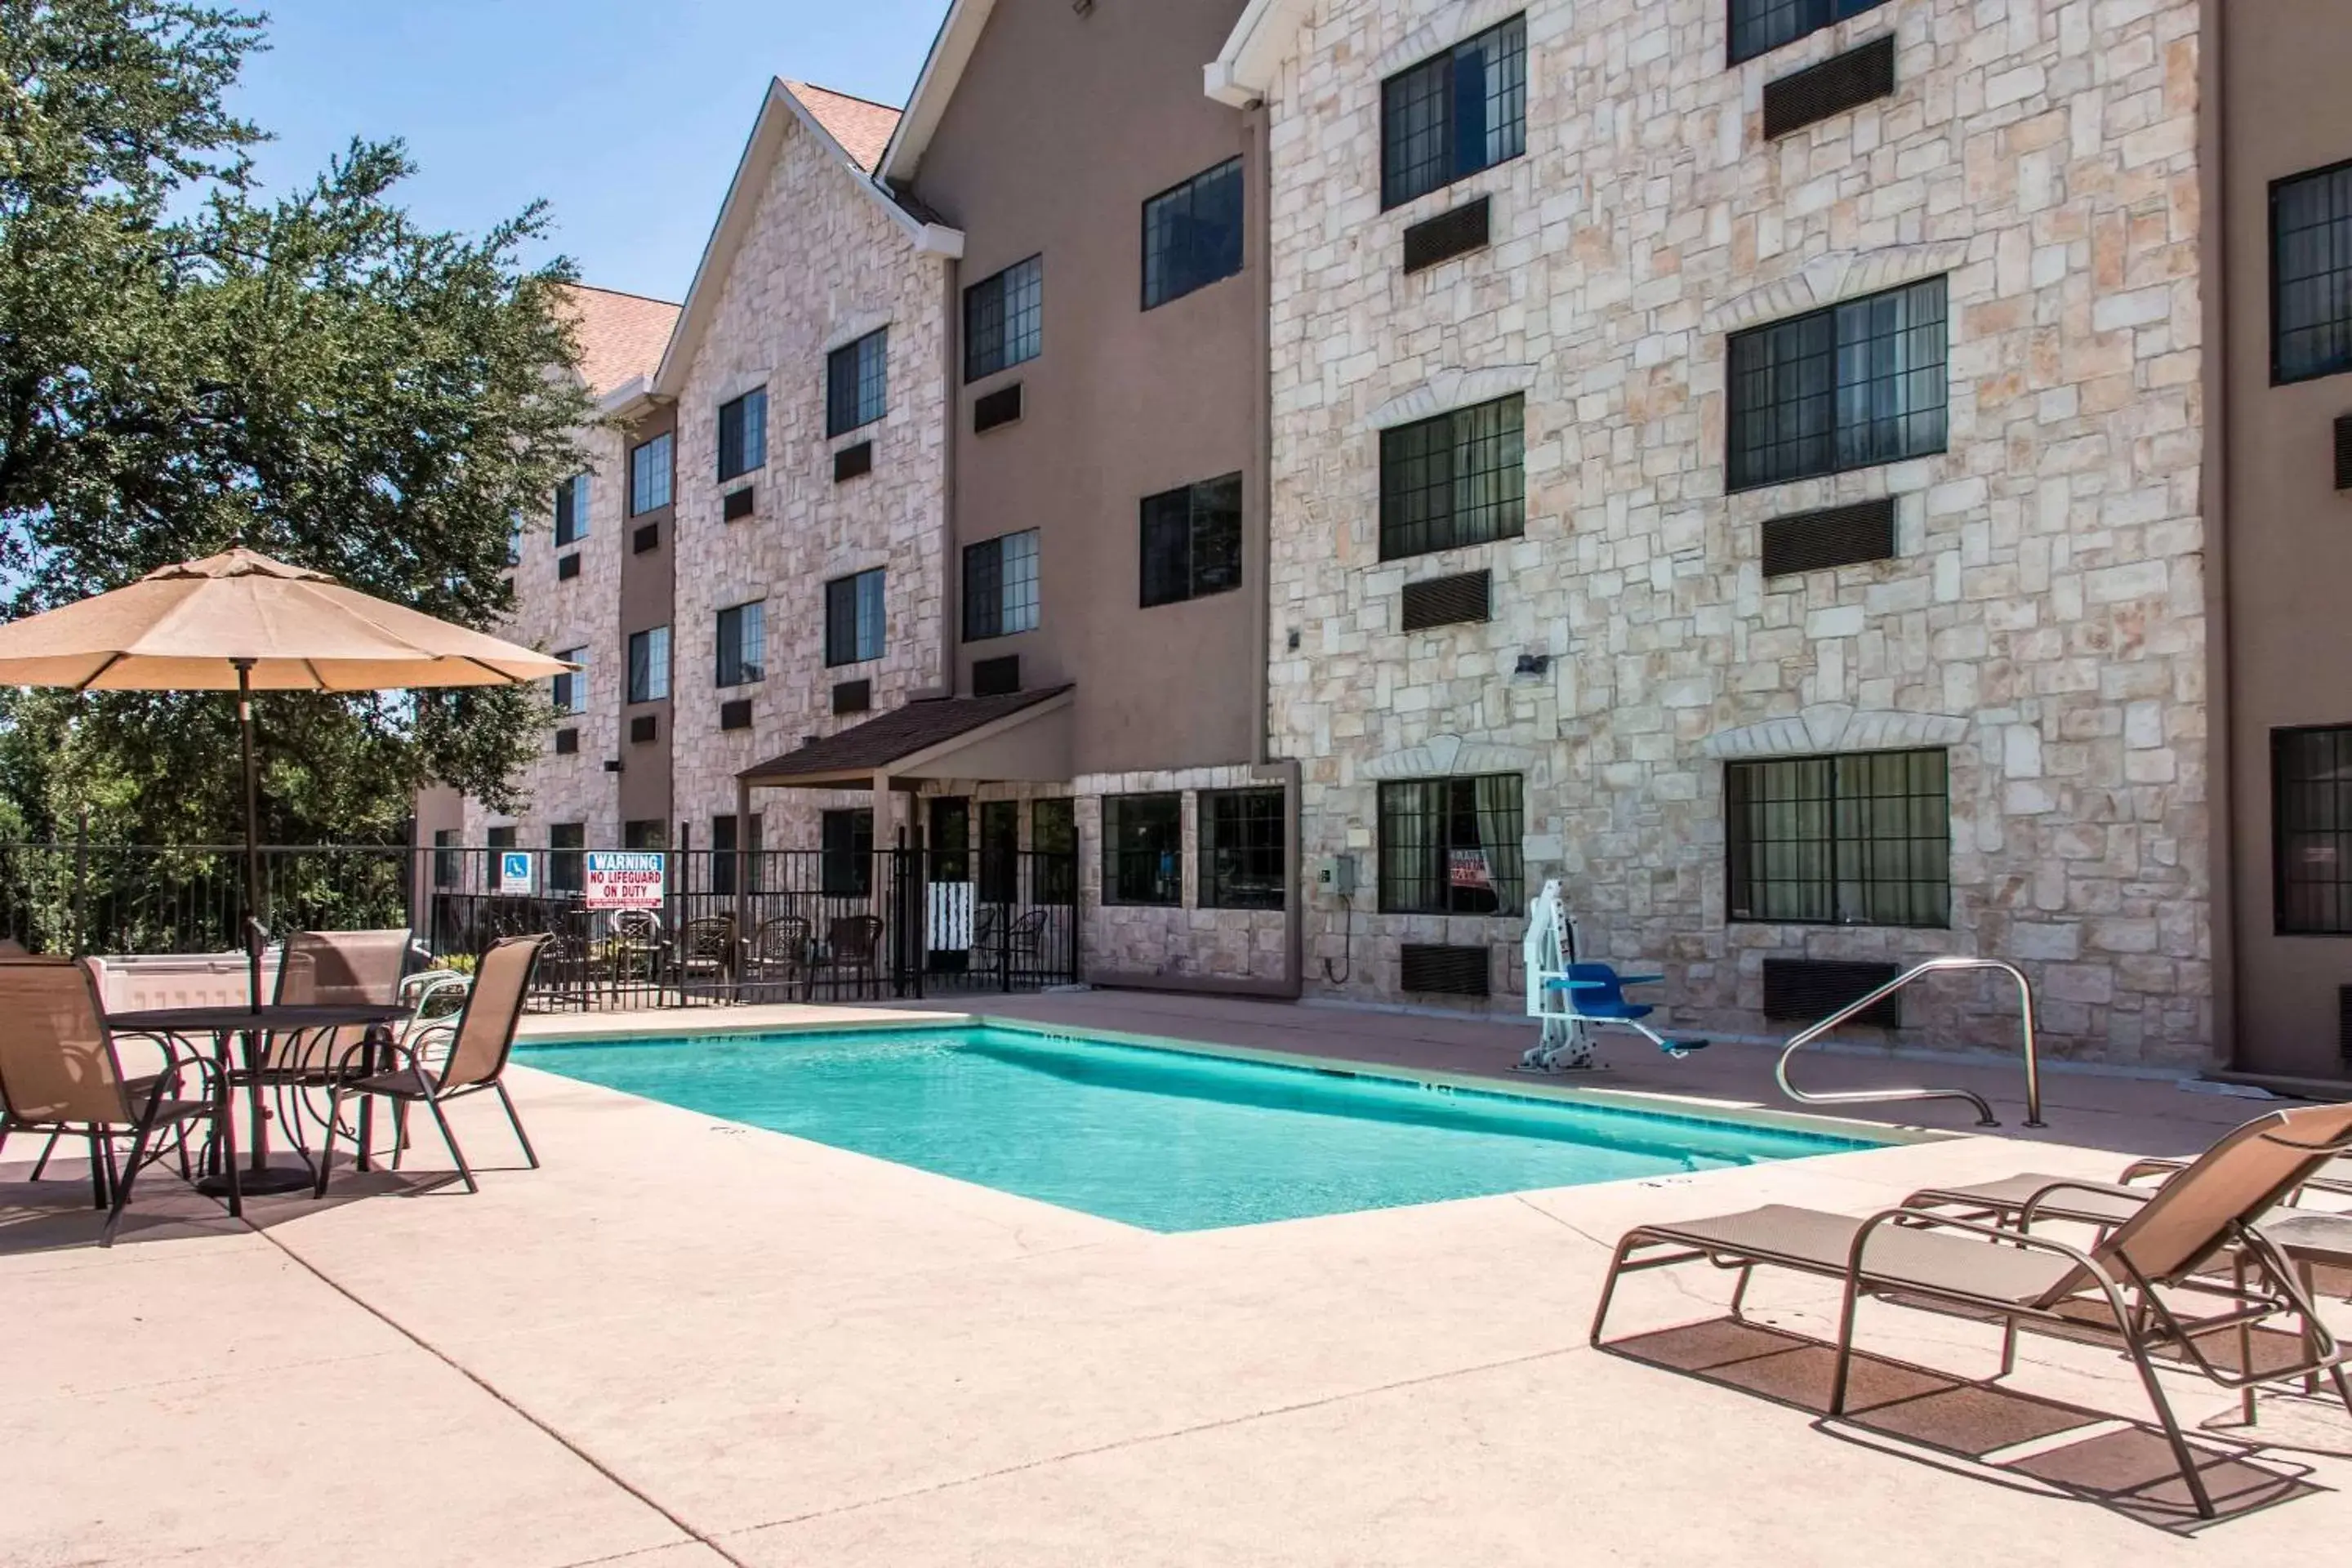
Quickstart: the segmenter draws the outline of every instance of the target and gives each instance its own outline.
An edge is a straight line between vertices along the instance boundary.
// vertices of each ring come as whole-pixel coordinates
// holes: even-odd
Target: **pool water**
[[[544,1070],[1160,1232],[1190,1231],[1542,1188],[1681,1173],[1874,1147],[1862,1141],[1220,1058],[1004,1028],[961,1026],[891,1031],[744,1036],[519,1046],[516,1059]]]

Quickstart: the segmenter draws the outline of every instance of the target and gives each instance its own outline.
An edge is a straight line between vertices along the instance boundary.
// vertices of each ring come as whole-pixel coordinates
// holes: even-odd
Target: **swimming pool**
[[[1839,1152],[1877,1146],[1855,1139],[1219,1057],[992,1026],[520,1045],[516,1058],[534,1068],[1160,1232],[1181,1232]]]

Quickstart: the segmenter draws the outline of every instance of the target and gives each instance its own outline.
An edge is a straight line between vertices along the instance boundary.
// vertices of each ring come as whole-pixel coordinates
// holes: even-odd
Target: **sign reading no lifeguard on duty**
[[[589,851],[585,855],[583,907],[593,910],[657,909],[663,901],[666,856],[662,852]]]

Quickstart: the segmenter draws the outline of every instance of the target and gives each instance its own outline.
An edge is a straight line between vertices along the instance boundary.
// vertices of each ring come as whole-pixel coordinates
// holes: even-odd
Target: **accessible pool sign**
[[[508,850],[499,852],[496,892],[501,895],[527,895],[533,891],[533,870],[532,857],[529,851]]]
[[[589,910],[657,910],[662,903],[666,880],[666,853],[639,851],[588,851],[585,856],[583,904]]]

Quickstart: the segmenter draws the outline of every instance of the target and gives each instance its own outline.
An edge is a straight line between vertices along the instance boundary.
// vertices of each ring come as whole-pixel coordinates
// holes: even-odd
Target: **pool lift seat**
[[[1538,1041],[1522,1055],[1516,1070],[1549,1073],[1593,1068],[1597,1029],[1616,1026],[1640,1035],[1674,1058],[1707,1047],[1706,1038],[1667,1038],[1643,1021],[1657,1010],[1654,1005],[1628,1000],[1625,987],[1663,982],[1662,974],[1622,974],[1608,963],[1579,961],[1576,931],[1565,908],[1559,879],[1548,879],[1530,906],[1523,955],[1528,1016],[1540,1021]]]

